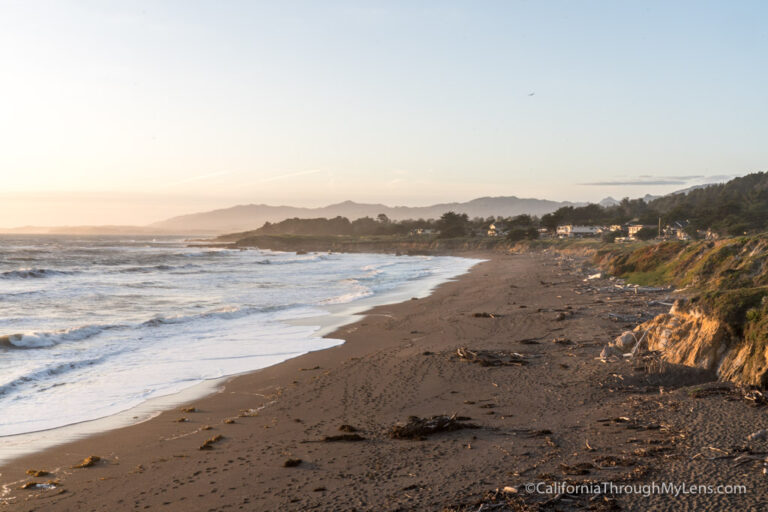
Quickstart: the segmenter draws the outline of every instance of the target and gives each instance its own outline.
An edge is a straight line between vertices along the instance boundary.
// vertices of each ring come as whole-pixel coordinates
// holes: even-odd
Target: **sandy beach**
[[[585,281],[582,261],[557,255],[482,255],[488,259],[454,282],[443,284],[427,298],[374,308],[356,322],[328,335],[346,340],[343,345],[305,355],[228,381],[218,392],[140,424],[107,432],[20,458],[0,468],[1,510],[75,511],[156,510],[202,511],[369,510],[760,510],[768,500],[760,455],[767,441],[747,441],[747,435],[768,426],[765,412],[705,371],[646,360],[605,362],[598,359],[604,344],[634,325],[627,317],[663,312],[663,307],[647,305],[659,296],[619,290],[607,279]],[[526,484],[567,482],[649,486],[665,483],[714,486],[710,493],[629,492],[586,493],[526,492]],[[423,431],[412,439],[398,439],[391,429],[412,417],[427,418],[444,414],[448,432]],[[745,491],[727,493],[720,485],[743,485]],[[91,455],[100,458],[88,467],[73,468]],[[35,478],[28,470],[46,471]],[[30,482],[50,485],[23,487]]]

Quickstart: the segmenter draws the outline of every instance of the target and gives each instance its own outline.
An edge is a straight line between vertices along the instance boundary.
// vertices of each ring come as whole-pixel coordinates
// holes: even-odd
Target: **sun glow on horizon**
[[[419,3],[342,1],[327,3],[141,1],[127,4],[65,0],[50,3],[11,1],[0,4],[0,58],[4,64],[4,80],[0,82],[0,173],[0,228],[26,225],[145,224],[179,214],[250,203],[320,206],[345,200],[402,205],[422,205],[500,195],[574,201],[665,193],[718,178],[768,169],[768,148],[762,139],[764,119],[768,116],[768,72],[763,65],[768,44],[765,3],[644,2],[640,3],[490,2],[480,7],[457,1]]]

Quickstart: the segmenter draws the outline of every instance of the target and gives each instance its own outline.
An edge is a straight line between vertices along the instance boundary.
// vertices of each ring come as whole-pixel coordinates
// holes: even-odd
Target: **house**
[[[433,235],[437,233],[437,230],[433,229],[425,228],[418,228],[410,231],[409,234],[411,236],[424,236]]]
[[[582,226],[572,225],[567,225],[557,226],[556,234],[560,238],[583,237],[596,236],[602,232],[603,228],[596,226]]]
[[[507,232],[505,229],[504,225],[498,222],[490,224],[487,232],[487,236],[491,237],[502,236],[506,234]]]
[[[688,234],[685,229],[688,225],[688,221],[676,221],[671,224],[666,225],[663,229],[662,232],[665,239],[690,240],[690,236]]]

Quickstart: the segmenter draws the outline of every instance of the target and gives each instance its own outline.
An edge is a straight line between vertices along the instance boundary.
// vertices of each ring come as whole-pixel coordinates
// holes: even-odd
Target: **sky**
[[[250,203],[319,206],[346,200],[404,206],[505,195],[579,201],[658,194],[768,169],[765,123],[768,115],[768,2],[760,1],[458,1],[200,1],[0,0],[0,228],[27,225],[145,224],[179,214]]]

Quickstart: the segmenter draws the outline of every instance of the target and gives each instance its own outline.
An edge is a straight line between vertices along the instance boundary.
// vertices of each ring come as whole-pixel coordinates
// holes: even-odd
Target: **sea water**
[[[344,341],[320,337],[321,318],[342,304],[372,304],[420,284],[431,287],[464,273],[479,260],[451,257],[276,252],[191,246],[180,238],[143,238],[52,236],[0,236],[0,436],[34,432],[109,416],[157,397],[178,392],[203,381],[262,368],[308,352],[334,346]]]

